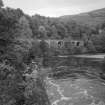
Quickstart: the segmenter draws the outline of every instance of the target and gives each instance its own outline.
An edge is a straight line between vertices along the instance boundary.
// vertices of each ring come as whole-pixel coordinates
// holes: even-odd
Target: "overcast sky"
[[[104,8],[105,8],[105,0],[2,0],[4,1],[4,5],[7,6],[14,8],[20,8],[26,13],[30,15],[38,14],[46,16],[55,17],[61,16],[64,15],[68,15],[77,14],[83,12],[85,12],[97,9]]]

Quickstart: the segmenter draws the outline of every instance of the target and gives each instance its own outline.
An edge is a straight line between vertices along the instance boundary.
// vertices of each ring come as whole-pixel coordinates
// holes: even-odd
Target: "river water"
[[[105,105],[105,82],[104,77],[100,76],[103,74],[102,66],[102,62],[100,60],[96,59],[90,59],[72,58],[53,58],[48,61],[49,63],[50,61],[49,65],[52,69],[51,68],[48,72],[48,74],[45,79],[46,84],[46,88],[49,99],[52,105]]]

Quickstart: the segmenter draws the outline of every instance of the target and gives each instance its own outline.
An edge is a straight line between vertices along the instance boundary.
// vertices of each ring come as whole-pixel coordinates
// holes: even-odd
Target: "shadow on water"
[[[52,69],[53,70],[49,73],[49,77],[56,79],[63,79],[72,78],[70,79],[84,78],[82,77],[89,79],[97,79],[103,81],[105,80],[105,78],[101,75],[104,74],[102,68],[102,60],[98,59],[90,58],[81,58],[71,57],[65,58],[55,57],[51,57],[53,58],[49,58],[48,63],[48,67],[49,65]]]

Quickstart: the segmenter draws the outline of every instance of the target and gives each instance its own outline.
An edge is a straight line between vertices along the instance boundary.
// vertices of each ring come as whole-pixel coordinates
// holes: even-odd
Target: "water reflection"
[[[52,71],[50,72],[48,77],[46,77],[47,91],[49,96],[50,102],[51,100],[52,105],[105,105],[105,82],[103,78],[101,77],[102,71],[103,73],[101,66],[102,68],[102,62],[97,59],[88,59],[78,58],[74,58],[70,57],[72,58],[53,58],[49,59],[49,66],[53,67],[52,68]]]

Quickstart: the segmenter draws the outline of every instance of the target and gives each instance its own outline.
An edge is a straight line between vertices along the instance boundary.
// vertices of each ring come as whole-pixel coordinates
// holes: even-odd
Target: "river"
[[[48,74],[45,79],[46,84],[46,88],[49,99],[51,103],[51,105],[105,105],[105,81],[100,75],[103,71],[101,67],[101,61],[97,61],[96,59],[80,58],[53,58],[48,61],[49,62],[51,63],[49,65],[52,69],[48,71]]]

